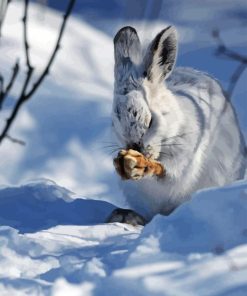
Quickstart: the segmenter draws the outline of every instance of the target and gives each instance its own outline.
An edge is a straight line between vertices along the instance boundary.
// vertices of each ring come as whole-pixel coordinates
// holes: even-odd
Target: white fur
[[[140,151],[145,155],[162,162],[166,170],[166,176],[162,178],[145,178],[138,181],[121,181],[121,186],[128,201],[132,208],[148,219],[157,213],[167,214],[190,197],[192,193],[201,188],[224,185],[233,181],[244,177],[245,161],[245,144],[238,125],[234,110],[230,102],[225,96],[218,82],[206,74],[187,68],[176,68],[165,82],[160,78],[162,70],[164,79],[170,74],[167,69],[172,69],[173,64],[168,67],[170,61],[174,62],[175,51],[168,58],[168,62],[161,65],[159,58],[162,53],[162,46],[166,46],[163,39],[172,35],[173,39],[169,44],[169,50],[176,50],[176,43],[172,48],[175,36],[174,28],[165,30],[154,52],[150,51],[154,43],[154,41],[143,58],[143,64],[130,64],[123,77],[132,77],[133,82],[129,79],[115,83],[113,110],[112,114],[113,128],[121,147],[127,148],[137,142],[141,147]],[[142,75],[142,71],[152,73],[149,78]],[[115,57],[119,54],[115,43]],[[150,119],[153,123],[149,129]],[[118,70],[115,66],[115,75]],[[119,78],[122,73],[117,73]],[[127,93],[122,93],[124,88]]]

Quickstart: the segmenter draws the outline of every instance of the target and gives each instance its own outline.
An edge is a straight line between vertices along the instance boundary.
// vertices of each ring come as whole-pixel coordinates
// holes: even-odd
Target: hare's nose
[[[131,149],[135,150],[139,152],[141,152],[141,144],[139,143],[133,143],[129,145],[128,148]]]

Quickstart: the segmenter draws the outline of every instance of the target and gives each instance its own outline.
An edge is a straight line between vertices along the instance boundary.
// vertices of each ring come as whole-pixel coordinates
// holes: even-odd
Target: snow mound
[[[22,233],[25,232],[34,232],[42,229],[46,229],[58,225],[89,225],[103,223],[107,218],[115,207],[107,202],[96,200],[76,199],[74,194],[65,188],[58,186],[53,182],[49,181],[41,181],[37,182],[33,182],[19,187],[3,188],[0,192],[0,224],[7,225],[16,228]]]
[[[245,296],[247,292],[247,222],[246,218],[247,202],[247,181],[241,181],[227,187],[206,190],[196,193],[191,200],[177,209],[169,216],[156,216],[145,228],[116,223],[104,224],[105,219],[115,207],[107,202],[83,199],[77,197],[72,193],[50,181],[38,181],[21,186],[0,189],[0,246],[0,295],[108,295],[109,291],[114,295],[199,295],[238,295]]]
[[[193,252],[222,252],[228,249],[247,242],[247,221],[246,217],[247,209],[247,186],[246,181],[241,181],[229,187],[214,189],[204,190],[195,194],[192,202],[185,203],[180,207],[171,215],[167,217],[157,216],[145,230],[143,235],[147,234],[160,233],[160,240],[164,251],[185,254]]]

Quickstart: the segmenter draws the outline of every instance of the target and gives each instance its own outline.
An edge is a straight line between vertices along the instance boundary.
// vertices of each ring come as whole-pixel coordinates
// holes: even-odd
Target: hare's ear
[[[177,35],[176,30],[173,26],[169,26],[158,34],[151,43],[147,51],[146,55],[144,59],[144,77],[146,76],[148,80],[155,83],[159,83],[168,77],[172,70],[176,60],[177,50]]]
[[[114,38],[114,43],[115,65],[115,70],[114,68],[115,76],[115,82],[123,82],[122,80],[126,79],[131,72],[134,65],[140,64],[141,54],[141,47],[140,43],[139,38],[135,29],[129,26],[121,28]]]

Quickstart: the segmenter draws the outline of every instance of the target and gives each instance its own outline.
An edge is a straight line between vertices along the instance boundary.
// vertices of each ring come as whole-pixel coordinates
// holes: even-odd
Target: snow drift
[[[72,193],[50,181],[40,181],[18,187],[0,189],[0,216],[1,220],[0,235],[0,291],[1,295],[24,295],[28,293],[34,295],[66,295],[69,290],[69,295],[106,295],[118,293],[118,295],[194,295],[247,295],[247,278],[247,183],[243,181],[224,188],[204,190],[194,195],[193,199],[180,207],[169,216],[156,216],[145,228],[116,223],[108,224],[102,223],[115,207],[107,202],[76,198]]]

